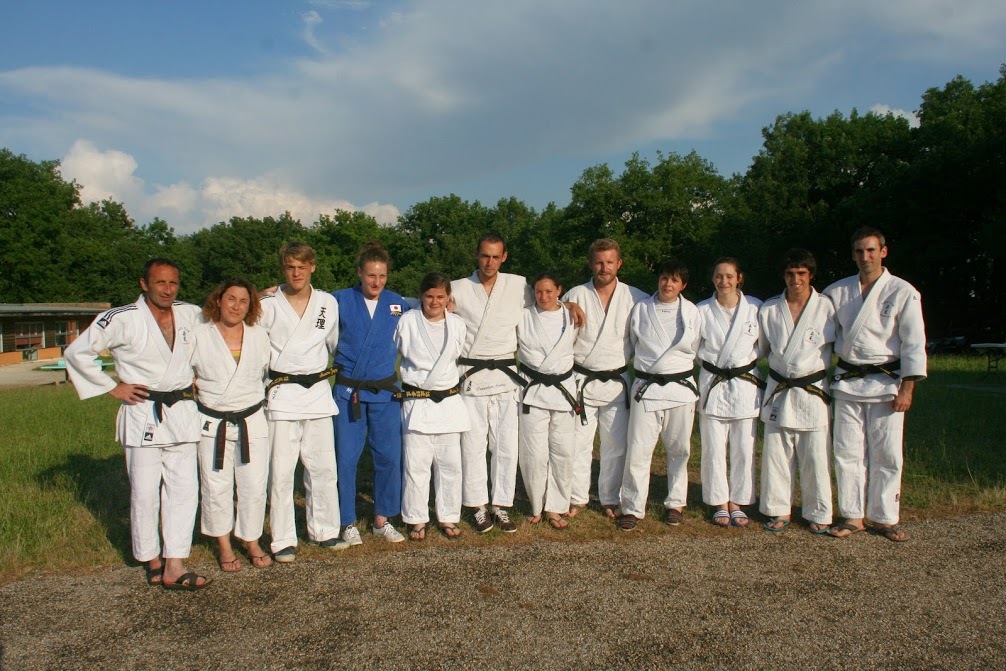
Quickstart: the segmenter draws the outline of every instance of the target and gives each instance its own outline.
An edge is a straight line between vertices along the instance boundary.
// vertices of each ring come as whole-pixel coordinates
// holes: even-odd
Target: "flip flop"
[[[425,540],[425,536],[426,530],[425,525],[418,528],[411,528],[408,533],[409,540],[419,542]]]
[[[449,539],[453,540],[458,538],[462,534],[462,530],[452,523],[445,523],[440,525],[440,528],[443,534]]]
[[[149,586],[156,586],[161,584],[162,575],[164,566],[162,565],[156,568],[150,568],[149,563],[144,566],[146,581]]]
[[[783,520],[778,518],[774,518],[762,524],[764,530],[774,533],[780,533],[788,527],[792,523],[788,520]],[[782,526],[778,527],[771,526],[777,523],[782,523]]]
[[[731,515],[726,509],[719,509],[712,515],[711,522],[716,526],[722,527],[724,528],[730,526],[731,520]]]
[[[909,534],[898,524],[891,525],[874,525],[875,532],[883,536],[893,542],[904,542],[910,539]]]
[[[740,510],[735,510],[730,512],[731,525],[734,526],[743,528],[749,526],[750,520],[744,511]]]
[[[239,559],[235,556],[232,560],[220,560],[219,563],[221,570],[225,572],[237,572],[241,570],[241,564]]]
[[[264,553],[260,555],[256,555],[248,554],[254,568],[265,568],[271,566],[273,562],[272,558],[268,554]]]
[[[819,523],[812,523],[808,526],[808,530],[811,534],[818,535],[825,535],[829,533],[829,525],[819,525],[819,528],[816,529],[811,525]]]
[[[847,522],[843,522],[842,524],[829,528],[827,532],[829,536],[837,538],[846,538],[858,532],[864,531],[865,527],[860,527],[850,524]],[[849,533],[835,533],[839,531],[845,531]]]
[[[572,504],[567,512],[562,516],[571,519],[575,517],[580,513],[584,511],[588,506],[585,504]]]
[[[201,584],[197,581],[202,577],[193,572],[188,572],[179,577],[175,582],[171,583],[162,582],[162,587],[167,590],[192,591],[198,591],[207,587],[212,583],[212,579],[204,578],[204,582]]]
[[[551,517],[551,515],[548,519],[549,524],[553,529],[560,530],[564,530],[569,526],[569,522],[561,516]]]

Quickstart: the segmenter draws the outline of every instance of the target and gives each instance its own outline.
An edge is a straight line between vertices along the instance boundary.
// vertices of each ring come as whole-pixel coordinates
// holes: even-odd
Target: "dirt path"
[[[86,576],[37,577],[0,587],[2,669],[103,669],[498,668],[575,669],[616,668],[771,669],[908,668],[991,669],[1006,666],[1002,619],[1006,608],[1006,512],[912,523],[913,541],[898,545],[864,532],[842,540],[814,537],[795,526],[778,536],[756,529],[697,533],[687,527],[587,543],[552,541],[535,531],[524,544],[448,547],[445,542],[418,547],[411,543],[383,552],[348,551],[290,565],[223,575],[210,566],[199,567],[216,578],[214,586],[194,595],[145,587],[138,568],[114,567]]]

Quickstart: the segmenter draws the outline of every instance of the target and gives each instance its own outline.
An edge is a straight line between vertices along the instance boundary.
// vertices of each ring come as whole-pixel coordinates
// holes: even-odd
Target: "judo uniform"
[[[698,379],[700,395],[698,406],[701,443],[701,476],[703,501],[708,505],[719,506],[732,502],[741,505],[752,505],[755,501],[756,464],[754,452],[763,381],[754,365],[759,357],[758,299],[742,294],[731,315],[717,303],[715,295],[697,305],[702,318],[701,340],[697,356],[702,363]],[[727,453],[729,445],[729,478],[727,470]],[[750,366],[750,370],[742,374],[737,373]]]
[[[600,503],[606,506],[618,504],[625,461],[629,407],[627,366],[632,354],[628,328],[629,316],[633,306],[648,295],[640,290],[616,280],[617,284],[611,297],[606,312],[591,281],[573,288],[563,298],[563,302],[576,302],[586,314],[586,324],[578,330],[574,350],[574,362],[581,371],[574,371],[574,381],[586,423],[577,418],[574,422],[574,447],[570,500],[574,505],[586,505],[589,500],[591,469],[595,434],[599,433],[600,457],[597,492]],[[592,379],[583,370],[614,377],[612,371],[626,369],[614,379]]]
[[[923,316],[919,292],[907,282],[892,275],[885,269],[864,298],[858,275],[834,283],[823,291],[835,305],[836,337],[835,352],[840,359],[854,366],[887,364],[900,360],[896,378],[879,372],[857,377],[844,377],[848,370],[840,364],[830,386],[835,400],[833,441],[838,507],[844,517],[854,519],[866,517],[879,524],[895,524],[899,521],[902,467],[904,412],[894,412],[890,403],[896,398],[902,377],[913,376],[925,377],[927,362]]]
[[[391,398],[395,391],[397,354],[394,335],[400,319],[409,306],[399,294],[386,290],[380,291],[372,318],[359,284],[333,293],[339,305],[340,336],[334,362],[342,367],[332,391],[340,412],[335,418],[341,523],[345,526],[356,524],[357,467],[365,445],[369,446],[374,464],[374,515],[390,517],[400,514],[402,501],[402,457],[401,406]]]
[[[133,405],[121,404],[116,417],[116,440],[123,446],[130,485],[130,525],[134,558],[143,563],[159,557],[184,558],[189,556],[198,498],[196,443],[199,439],[199,416],[191,392],[188,399],[176,401],[169,406],[149,400]],[[170,348],[142,295],[136,302],[104,312],[66,349],[64,356],[69,376],[80,398],[87,399],[111,391],[118,383],[102,371],[94,357],[106,349],[111,352],[119,379],[125,383],[146,385],[151,391],[168,392],[191,388],[193,375],[189,360],[193,339],[193,329],[200,318],[200,308],[176,301],[172,308],[174,319],[174,347]]]
[[[485,369],[472,372],[470,366],[462,366],[463,376],[462,395],[467,407],[471,428],[461,436],[463,475],[463,506],[478,507],[491,502],[493,506],[510,507],[513,503],[518,465],[518,383],[501,369]],[[472,359],[501,360],[514,360],[517,344],[516,327],[523,315],[523,310],[534,303],[532,291],[523,277],[499,272],[491,293],[487,295],[476,273],[466,278],[453,281],[451,294],[455,304],[455,313],[465,321],[467,332],[463,357]],[[487,471],[486,456],[487,448],[491,456],[491,469]],[[491,474],[492,484],[491,496],[487,485]]]
[[[760,511],[769,517],[790,516],[797,464],[800,471],[803,518],[824,526],[832,523],[832,493],[828,462],[830,401],[826,370],[831,365],[832,347],[835,337],[834,307],[828,298],[811,289],[812,293],[796,325],[783,293],[766,301],[759,311],[760,338],[763,350],[767,350],[769,366],[772,374],[767,382],[761,414],[765,429],[763,444]],[[804,384],[819,390],[814,392],[800,385],[802,377]],[[780,377],[789,382],[780,383]]]
[[[629,419],[627,453],[620,498],[622,513],[643,519],[648,493],[652,455],[659,435],[666,451],[668,492],[663,504],[665,508],[681,508],[686,505],[688,480],[687,465],[697,392],[691,377],[700,337],[702,318],[696,306],[682,296],[670,304],[660,303],[654,295],[635,304],[630,316],[630,337],[634,350],[634,369],[645,374],[673,375],[680,374],[687,377],[681,382],[656,383],[644,380],[637,375],[632,388],[633,403]]]
[[[562,514],[570,509],[570,490],[574,444],[574,407],[569,401],[575,398],[576,390],[572,375],[574,345],[577,335],[569,310],[563,306],[552,312],[541,312],[536,305],[525,309],[521,322],[517,325],[518,353],[522,372],[528,373],[529,383],[523,395],[519,427],[519,467],[530,503],[532,517],[544,512]],[[565,395],[556,385],[538,382],[532,371],[548,376],[569,376],[555,382],[565,390]]]
[[[432,398],[404,399],[402,405],[404,488],[402,500],[402,520],[409,525],[429,523],[429,499],[431,474],[433,479],[437,520],[441,524],[460,522],[462,501],[461,433],[470,428],[466,406],[462,396],[455,394],[436,401]],[[394,337],[395,344],[402,357],[400,371],[403,384],[429,391],[444,391],[458,388],[460,371],[456,360],[464,349],[466,326],[460,317],[447,313],[443,322],[430,323],[420,310],[411,310],[400,319]]]
[[[338,412],[327,380],[321,380],[308,387],[295,383],[277,384],[267,391],[266,415],[269,425],[271,457],[270,486],[270,526],[273,552],[297,545],[293,492],[295,472],[298,460],[303,464],[308,538],[320,543],[339,534],[339,505],[332,417]],[[330,353],[334,351],[339,337],[339,308],[331,295],[313,289],[303,316],[299,316],[282,291],[263,297],[260,324],[268,332],[271,352],[270,368],[273,372],[300,375],[318,373],[327,369]]]
[[[215,537],[228,535],[233,531],[242,541],[255,541],[262,535],[265,512],[270,459],[268,427],[263,406],[265,385],[270,361],[270,344],[267,332],[260,326],[244,326],[240,358],[236,362],[217,326],[212,323],[203,323],[194,328],[194,344],[191,361],[197,380],[197,396],[201,411],[201,435],[198,447],[201,502],[201,527],[204,534]],[[214,414],[231,413],[245,416],[235,422],[205,413],[204,408],[214,410]],[[224,438],[223,454],[218,453],[218,436],[222,429]],[[237,512],[235,524],[234,488],[237,492]],[[247,444],[247,454],[242,453]]]

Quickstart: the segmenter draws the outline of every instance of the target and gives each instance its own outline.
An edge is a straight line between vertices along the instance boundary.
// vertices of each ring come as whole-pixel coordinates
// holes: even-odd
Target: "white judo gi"
[[[267,332],[260,326],[244,326],[240,358],[235,360],[215,323],[203,323],[194,328],[194,344],[191,361],[197,380],[197,395],[200,406],[219,413],[233,413],[259,406],[257,410],[237,422],[229,422],[201,412],[201,435],[198,448],[201,502],[201,527],[204,534],[214,537],[227,536],[233,531],[242,541],[255,541],[262,535],[265,511],[270,458],[268,427],[263,407],[265,383],[270,361],[270,344]],[[225,440],[223,455],[217,455],[217,434],[223,420]],[[244,461],[240,436],[242,430],[247,433],[248,461]],[[235,524],[235,487],[237,491],[237,511]],[[223,463],[214,463],[218,457]]]
[[[830,525],[832,521],[831,483],[828,462],[830,404],[827,395],[829,387],[826,375],[817,382],[809,382],[819,393],[788,385],[778,390],[780,383],[772,375],[767,382],[761,416],[766,428],[763,442],[760,511],[769,517],[790,516],[797,464],[800,470],[803,518],[818,525]],[[796,325],[784,294],[766,300],[759,312],[760,336],[763,350],[767,350],[770,370],[792,383],[827,370],[831,363],[832,347],[835,338],[834,307],[829,299],[811,288],[812,293]]]
[[[436,514],[439,524],[460,522],[462,500],[461,433],[471,428],[466,405],[461,395],[452,395],[435,402],[432,398],[406,399],[402,401],[403,461],[404,478],[402,504],[402,519],[407,525],[429,523],[429,495],[431,474],[434,482]],[[421,310],[413,310],[404,314],[399,321],[395,334],[396,347],[401,354],[400,375],[403,384],[429,391],[443,391],[458,387],[460,372],[457,360],[464,348],[466,329],[464,320],[448,312],[440,326],[427,320]],[[437,341],[431,334],[431,330],[439,335]],[[444,337],[439,340],[440,330]]]
[[[681,508],[686,505],[688,480],[687,468],[697,392],[680,382],[650,383],[637,377],[632,386],[633,405],[630,412],[626,460],[620,499],[623,514],[644,518],[648,493],[652,455],[659,435],[666,451],[668,492],[663,504],[665,508]],[[630,337],[634,351],[634,368],[642,373],[668,375],[690,373],[693,369],[699,343],[702,318],[696,306],[682,296],[672,304],[663,304],[653,295],[636,304],[630,316]],[[665,311],[671,306],[676,306],[674,320],[665,324],[658,315],[658,311]],[[694,385],[692,378],[686,379]]]
[[[700,396],[698,405],[701,445],[701,476],[703,501],[708,505],[721,506],[731,502],[741,505],[752,505],[755,501],[756,467],[754,453],[758,418],[763,391],[752,379],[762,382],[756,367],[743,375],[729,378],[707,370],[707,365],[726,372],[753,364],[759,357],[758,299],[740,293],[740,298],[731,315],[717,303],[715,296],[701,302],[697,306],[702,317],[701,340],[697,358],[702,362],[698,380]],[[728,445],[730,467],[727,473],[727,453]]]
[[[836,334],[835,353],[851,365],[884,364],[900,359],[899,378],[894,378],[882,373],[832,380],[831,388],[835,403],[833,441],[838,505],[841,515],[851,519],[868,518],[878,524],[896,524],[899,519],[903,450],[904,412],[894,412],[891,402],[896,398],[902,377],[915,376],[925,378],[927,362],[923,316],[919,292],[909,283],[893,275],[885,268],[864,299],[858,274],[835,283],[823,291],[835,305]],[[840,365],[835,371],[839,379],[846,370]]]
[[[629,412],[628,383],[629,377],[626,369],[617,379],[591,380],[582,372],[574,372],[574,380],[586,422],[574,420],[574,450],[570,499],[572,505],[588,504],[593,450],[595,434],[599,433],[600,459],[597,490],[600,503],[605,506],[617,505],[624,470]],[[578,330],[574,350],[574,364],[587,370],[601,373],[626,368],[632,353],[628,327],[630,311],[635,304],[647,297],[646,293],[617,280],[606,311],[591,281],[573,288],[563,297],[563,301],[577,303],[586,314],[586,324]]]
[[[518,383],[500,369],[475,371],[463,381],[462,393],[472,427],[461,435],[463,474],[463,506],[478,507],[490,502],[495,506],[510,507],[513,503],[518,465]],[[454,313],[465,321],[467,332],[463,357],[501,361],[505,359],[513,361],[517,347],[516,327],[522,316],[524,308],[534,303],[532,291],[523,277],[499,272],[491,293],[487,295],[476,273],[464,279],[454,280],[451,284],[451,294],[455,304]],[[491,469],[487,473],[486,460],[487,448],[491,455]],[[493,482],[491,496],[488,487],[489,476]],[[462,366],[463,374],[467,374],[471,367]]]
[[[554,312],[544,313],[534,306],[525,309],[521,322],[517,325],[518,357],[530,382],[523,396],[519,427],[519,461],[522,478],[529,498],[532,517],[544,512],[562,514],[569,511],[572,461],[575,441],[573,408],[569,399],[575,399],[576,390],[572,375],[574,345],[577,335],[569,310],[563,306]],[[557,376],[570,373],[566,379],[558,382],[567,393],[550,384],[536,382],[532,370],[543,375]]]
[[[270,489],[270,524],[273,552],[297,545],[293,495],[294,475],[298,458],[304,466],[304,481],[308,538],[316,542],[322,542],[338,536],[340,525],[333,418],[338,412],[328,379],[307,387],[294,383],[276,384],[267,393],[266,415],[269,423],[271,458]],[[338,340],[338,306],[333,295],[312,289],[311,297],[301,318],[281,291],[261,299],[263,313],[259,324],[268,331],[271,349],[271,369],[277,373],[308,374],[322,372],[328,367],[330,354],[335,351]]]
[[[182,400],[161,408],[161,420],[156,417],[154,402],[149,400],[135,405],[121,404],[116,418],[116,440],[123,445],[130,484],[130,523],[133,553],[136,561],[147,562],[157,558],[185,558],[189,556],[198,498],[196,444],[199,438],[199,417],[194,400]],[[175,328],[174,347],[170,348],[143,296],[134,303],[103,312],[64,352],[68,374],[82,400],[109,392],[116,387],[116,381],[103,372],[95,357],[106,349],[112,354],[118,378],[124,383],[145,385],[151,390],[165,392],[188,388],[192,385],[193,373],[189,361],[193,338],[193,328],[200,318],[200,308],[176,301],[172,307]]]

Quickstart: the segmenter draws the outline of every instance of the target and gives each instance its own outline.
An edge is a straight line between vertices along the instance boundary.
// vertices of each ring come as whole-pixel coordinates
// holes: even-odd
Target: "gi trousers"
[[[803,518],[816,524],[827,525],[832,524],[832,494],[828,460],[829,433],[826,427],[819,430],[794,430],[766,424],[763,439],[760,511],[765,515],[773,517],[790,515],[798,465],[801,485],[802,513]]]
[[[265,515],[270,459],[269,437],[249,438],[250,461],[242,464],[240,456],[240,446],[237,440],[228,439],[225,444],[223,466],[219,471],[214,468],[216,441],[214,436],[202,436],[198,446],[198,457],[200,478],[201,528],[203,534],[214,537],[229,535],[233,529],[237,538],[244,541],[255,541],[262,535]],[[234,497],[236,487],[237,493],[237,506],[236,523]]]
[[[890,402],[867,402],[836,398],[835,402],[833,443],[838,507],[842,516],[853,519],[868,518],[878,524],[895,524],[899,521],[900,507],[900,491],[903,463],[903,430],[905,413],[894,411]]]
[[[402,498],[402,449],[401,404],[397,402],[360,402],[362,413],[360,419],[353,419],[349,400],[337,396],[336,401],[339,412],[334,418],[335,430],[335,447],[339,478],[339,498],[342,526],[357,524],[356,506],[358,465],[365,446],[369,447],[373,462],[374,484],[374,513],[379,516],[392,517],[401,514]]]
[[[723,419],[699,415],[699,423],[701,442],[701,476],[703,503],[712,506],[720,506],[732,502],[739,505],[750,505],[755,502],[756,466],[754,456],[757,418]],[[727,456],[729,446],[729,478],[728,473]]]
[[[684,508],[687,502],[688,475],[687,464],[690,452],[690,438],[694,422],[695,402],[689,402],[673,408],[648,412],[637,402],[630,411],[625,469],[620,497],[622,512],[640,518],[644,517],[650,482],[650,468],[657,438],[661,438],[666,454],[668,493],[663,502],[664,508]]]
[[[618,505],[625,463],[629,411],[625,406],[623,398],[619,396],[616,400],[602,406],[585,405],[586,425],[582,424],[578,416],[574,418],[575,445],[573,459],[570,498],[572,504],[583,505],[589,503],[589,495],[593,449],[595,433],[600,433],[600,460],[597,487],[598,498],[602,505]]]
[[[407,524],[424,524],[430,521],[429,506],[431,475],[434,489],[437,521],[442,524],[459,522],[462,502],[462,473],[460,433],[424,434],[406,431],[403,436],[404,489],[402,500],[402,520]]]
[[[510,508],[513,504],[518,466],[518,422],[519,406],[516,389],[485,396],[462,395],[467,407],[471,428],[461,435],[463,486],[462,504],[467,507],[480,507],[490,502],[495,506]],[[488,471],[486,461],[487,449],[491,456],[491,464]],[[491,477],[492,492],[491,499],[488,486]]]
[[[196,443],[179,443],[160,447],[142,447],[124,446],[125,462],[130,485],[130,526],[134,558],[141,563],[160,557],[186,559],[190,554],[198,497],[198,472],[196,452]],[[164,541],[162,549],[161,540],[162,533]]]
[[[569,410],[562,411],[525,406],[529,413],[520,415],[519,434],[519,462],[521,475],[529,498],[532,516],[537,516],[543,512],[563,514],[570,510],[570,486],[574,446],[574,414]]]

